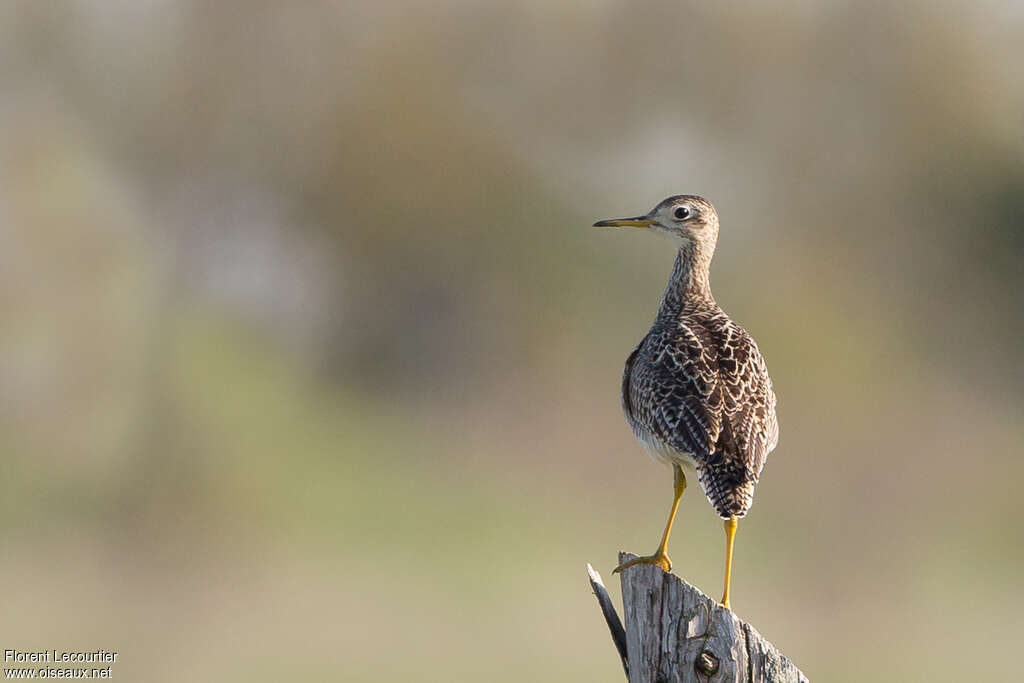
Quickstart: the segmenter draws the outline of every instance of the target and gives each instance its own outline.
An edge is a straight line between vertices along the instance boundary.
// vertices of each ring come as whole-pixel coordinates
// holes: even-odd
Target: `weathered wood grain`
[[[602,610],[603,615],[611,633],[613,641],[620,656],[627,679],[629,675],[629,670],[627,656],[626,633],[605,586],[599,573],[588,563],[587,570],[591,586]]]
[[[632,683],[807,683],[807,679],[800,670],[752,627],[738,619],[735,614],[678,577],[650,565],[636,565],[622,572],[621,581],[624,607],[628,680]],[[620,553],[619,563],[635,557],[627,553]]]

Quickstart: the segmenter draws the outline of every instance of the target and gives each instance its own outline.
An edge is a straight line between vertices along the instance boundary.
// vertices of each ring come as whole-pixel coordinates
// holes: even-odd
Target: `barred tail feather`
[[[744,467],[732,467],[728,462],[714,465],[704,465],[698,469],[698,479],[709,501],[721,518],[728,519],[733,516],[744,517],[752,505],[756,480]]]

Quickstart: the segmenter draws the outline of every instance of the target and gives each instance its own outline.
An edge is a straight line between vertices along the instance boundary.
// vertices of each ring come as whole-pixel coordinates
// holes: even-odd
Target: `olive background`
[[[781,435],[737,538],[733,606],[816,681],[1002,680],[1021,635],[1022,498],[1024,166],[1024,8],[1020,3],[884,2],[374,2],[11,1],[0,10],[0,649],[116,649],[118,680],[621,681],[618,660],[585,579],[591,561],[610,583],[617,550],[653,551],[671,496],[671,472],[647,458],[619,414],[621,364],[650,324],[673,260],[671,243],[639,231],[594,231],[594,220],[641,213],[671,193],[700,193],[717,204],[722,227],[711,279],[719,303],[757,338],[776,386]],[[723,528],[695,485],[684,497],[670,549],[678,573],[713,596],[721,591]]]

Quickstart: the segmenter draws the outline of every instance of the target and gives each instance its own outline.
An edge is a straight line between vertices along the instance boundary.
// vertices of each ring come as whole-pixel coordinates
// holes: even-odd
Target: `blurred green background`
[[[669,243],[649,235],[589,229],[595,219],[640,213],[674,192],[699,192],[717,204],[723,225],[712,278],[719,303],[757,337],[775,381],[782,434],[738,537],[734,607],[817,681],[1009,680],[1006,655],[1021,642],[1023,534],[1021,525],[1024,233],[1024,9],[1019,3],[673,2],[232,2],[75,2],[5,2],[0,10],[0,595],[0,648],[117,649],[119,680],[621,681],[618,660],[585,580],[590,560],[609,581],[617,550],[652,551],[671,496],[670,471],[646,458],[619,414],[621,363],[650,324],[674,257]],[[684,499],[670,550],[678,573],[713,596],[721,590],[722,525],[695,488]]]

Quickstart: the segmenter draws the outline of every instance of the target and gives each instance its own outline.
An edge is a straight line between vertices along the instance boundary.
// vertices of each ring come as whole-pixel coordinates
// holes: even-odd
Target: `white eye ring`
[[[673,215],[676,220],[684,220],[689,217],[690,217],[691,213],[690,209],[683,206],[674,208]]]

